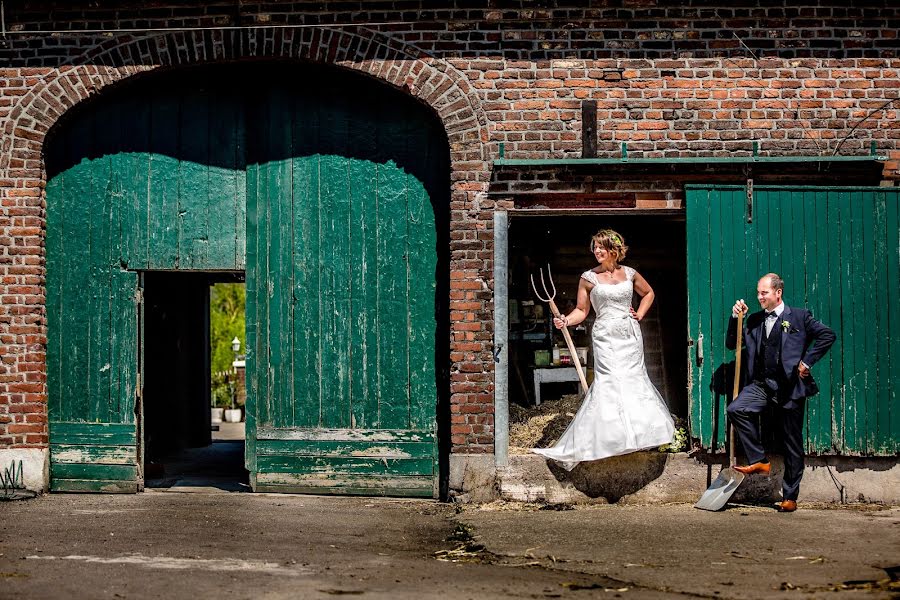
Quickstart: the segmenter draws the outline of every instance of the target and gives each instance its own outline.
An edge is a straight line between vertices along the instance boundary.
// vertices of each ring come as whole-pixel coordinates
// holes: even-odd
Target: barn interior
[[[612,228],[623,236],[629,249],[624,264],[637,269],[652,286],[657,300],[641,323],[648,375],[668,403],[670,411],[677,417],[687,417],[687,377],[685,352],[687,347],[685,233],[684,215],[666,211],[648,214],[529,214],[519,211],[511,214],[509,232],[509,399],[520,406],[534,407],[539,398],[543,401],[578,392],[578,380],[554,381],[573,371],[564,339],[552,326],[550,310],[532,291],[530,276],[534,275],[540,291],[540,268],[547,274],[548,264],[556,290],[555,302],[564,313],[574,308],[580,274],[597,265],[588,246],[592,235],[602,228]],[[594,317],[593,311],[586,321],[571,332],[576,347],[585,349],[588,381],[592,378],[590,332]],[[535,370],[540,373],[544,383],[536,383]],[[640,300],[635,294],[634,307]]]
[[[243,281],[243,274],[151,271],[144,274],[143,370],[144,375],[143,416],[144,461],[146,486],[160,488],[193,486],[239,488],[248,479],[243,463],[244,454],[243,423],[211,424],[210,313],[210,286],[216,283]]]

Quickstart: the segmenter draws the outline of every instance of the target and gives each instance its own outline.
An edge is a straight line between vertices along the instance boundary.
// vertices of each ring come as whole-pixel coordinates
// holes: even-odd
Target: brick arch
[[[183,66],[252,58],[299,59],[328,64],[361,72],[406,91],[432,108],[441,120],[451,145],[453,161],[486,161],[487,121],[474,90],[464,75],[447,63],[426,55],[415,48],[365,28],[339,29],[317,28],[313,29],[261,28],[249,30],[169,32],[149,38],[125,37],[99,44],[41,79],[12,109],[6,128],[6,143],[0,156],[0,176],[9,177],[12,150],[27,162],[40,159],[46,134],[65,112],[106,87],[137,74],[165,67]]]

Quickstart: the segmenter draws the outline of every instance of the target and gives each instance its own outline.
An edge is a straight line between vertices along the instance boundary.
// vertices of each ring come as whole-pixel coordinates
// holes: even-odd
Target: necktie
[[[777,320],[777,314],[774,311],[767,313],[766,317],[765,326],[766,336],[768,337],[771,331]]]

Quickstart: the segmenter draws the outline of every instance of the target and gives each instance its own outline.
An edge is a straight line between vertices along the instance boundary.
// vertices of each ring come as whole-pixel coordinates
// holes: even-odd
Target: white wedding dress
[[[572,470],[579,462],[601,459],[671,443],[674,431],[674,423],[665,402],[648,377],[644,361],[643,341],[638,321],[631,316],[634,269],[624,266],[627,280],[613,284],[600,283],[594,271],[586,271],[581,277],[594,285],[589,295],[596,317],[591,334],[594,359],[594,379],[583,402],[573,420],[553,447],[532,451],[559,462],[565,470]]]

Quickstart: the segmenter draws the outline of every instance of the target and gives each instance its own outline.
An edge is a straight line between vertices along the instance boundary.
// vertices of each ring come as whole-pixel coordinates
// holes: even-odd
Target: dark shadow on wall
[[[240,169],[251,163],[262,163],[304,156],[333,155],[379,163],[391,161],[426,185],[432,198],[440,198],[447,190],[433,187],[443,182],[431,172],[433,163],[443,159],[449,184],[449,144],[441,123],[430,107],[418,99],[371,76],[340,67],[299,61],[246,60],[240,61],[161,69],[133,76],[110,86],[65,113],[48,133],[45,148],[48,180],[80,161],[124,152],[133,153],[149,152],[203,165]],[[430,135],[436,142],[428,148],[429,157],[413,151],[375,127],[385,123],[412,135]],[[80,136],[63,144],[54,144],[55,138],[76,128]],[[417,129],[424,123],[427,131]],[[345,144],[348,135],[353,144]]]

